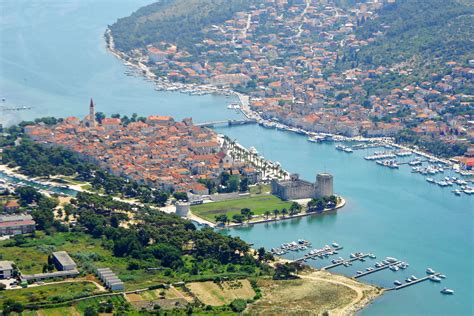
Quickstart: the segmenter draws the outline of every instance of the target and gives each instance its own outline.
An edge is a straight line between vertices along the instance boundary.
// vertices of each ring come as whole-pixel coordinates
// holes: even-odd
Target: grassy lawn
[[[39,302],[37,303],[52,302],[50,303],[72,299],[87,294],[91,294],[97,291],[97,287],[93,284],[89,282],[69,282],[65,283],[55,284],[10,290],[0,292],[0,305],[2,305],[5,300],[12,299],[17,302],[24,303],[32,303]]]
[[[271,193],[271,185],[269,184],[258,184],[260,185],[251,186],[249,189],[249,191],[251,195],[252,196]]]
[[[250,299],[254,297],[255,293],[248,280],[244,279],[245,280],[238,280],[218,283],[210,282],[199,282],[186,284],[186,287],[191,290],[192,293],[198,297],[200,301],[207,305],[216,306],[220,306],[228,304],[234,300],[239,298],[242,299]]]
[[[277,315],[281,314],[306,315],[320,315],[325,311],[329,311],[349,304],[357,295],[355,291],[345,286],[326,282],[303,280],[287,280],[277,281],[266,279],[260,279],[258,283],[262,291],[263,295],[261,299],[250,305],[247,311],[250,315]]]
[[[240,213],[240,210],[244,208],[249,208],[253,211],[255,215],[263,215],[267,210],[271,212],[275,209],[279,209],[280,211],[284,208],[289,209],[292,203],[287,201],[284,201],[273,195],[257,195],[255,196],[247,197],[224,201],[201,204],[192,206],[191,209],[194,214],[210,221],[215,222],[215,215],[227,214],[231,219],[232,215]]]

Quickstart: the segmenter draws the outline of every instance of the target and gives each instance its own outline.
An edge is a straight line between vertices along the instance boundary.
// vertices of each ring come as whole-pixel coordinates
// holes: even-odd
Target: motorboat
[[[412,281],[418,280],[416,276],[412,275],[411,277]]]
[[[433,275],[429,277],[430,280],[434,282],[441,282],[441,278],[440,278],[436,276]]]
[[[390,270],[394,271],[395,272],[399,270],[399,267],[397,266],[390,266]]]
[[[396,280],[395,279],[394,284],[397,286],[403,285],[402,284],[400,281]]]
[[[440,291],[442,294],[454,294],[454,291],[452,289],[444,288]]]
[[[333,249],[334,248],[339,248],[340,247],[338,243],[334,242],[332,244]]]
[[[436,272],[431,268],[427,268],[426,271],[427,274],[433,274]]]

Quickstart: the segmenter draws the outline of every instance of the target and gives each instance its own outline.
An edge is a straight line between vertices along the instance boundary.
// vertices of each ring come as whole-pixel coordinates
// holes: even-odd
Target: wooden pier
[[[402,289],[409,286],[422,282],[428,280],[433,276],[438,276],[442,274],[440,273],[433,273],[435,274],[427,275],[427,276],[408,283],[404,283],[404,284],[387,289],[387,291],[390,290],[397,290]]]
[[[360,274],[356,274],[353,278],[358,278],[374,273],[388,268],[391,266],[396,266],[401,263],[401,261],[397,261],[397,262],[387,264],[369,271],[364,272]]]
[[[338,263],[332,264],[328,266],[321,268],[321,270],[328,270],[344,264],[347,263],[354,262],[352,261],[360,260],[364,258],[369,256],[369,254],[362,254],[362,255],[352,258],[342,261]]]

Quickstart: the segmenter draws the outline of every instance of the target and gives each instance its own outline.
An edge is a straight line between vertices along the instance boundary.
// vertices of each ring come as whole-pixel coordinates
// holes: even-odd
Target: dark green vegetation
[[[473,17],[474,13],[474,6],[472,1],[455,0],[398,0],[392,4],[385,5],[378,13],[380,18],[372,20],[367,20],[358,27],[356,33],[359,38],[366,39],[373,37],[377,39],[357,52],[353,49],[346,52],[340,60],[348,66],[360,66],[370,68],[380,66],[392,67],[396,65],[404,65],[415,70],[408,79],[422,80],[434,72],[440,75],[449,71],[445,65],[446,61],[456,61],[461,65],[474,58],[474,43],[471,38],[474,31]],[[393,81],[393,87],[404,78],[394,77],[382,81]],[[373,35],[381,31],[383,34],[376,36]]]
[[[195,53],[199,51],[199,47],[195,44],[200,42],[203,38],[202,29],[210,26],[214,24],[219,24],[232,17],[235,12],[246,10],[249,6],[258,2],[249,0],[189,0],[183,1],[167,0],[163,0],[141,8],[128,17],[120,19],[110,27],[114,37],[116,47],[122,51],[129,51],[138,47],[144,47],[150,44],[158,46],[160,41],[177,42],[178,49],[182,47],[187,51],[191,53]]]
[[[413,145],[416,145],[425,150],[434,154],[434,155],[441,156],[447,158],[457,156],[462,156],[467,150],[468,145],[461,143],[446,143],[438,141],[434,138],[430,139],[422,138],[420,137],[410,130],[407,129],[402,131],[396,135],[395,139],[397,143],[401,143]]]

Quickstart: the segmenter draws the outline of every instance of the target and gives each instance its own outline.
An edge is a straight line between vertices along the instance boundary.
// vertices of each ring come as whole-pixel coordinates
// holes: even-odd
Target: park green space
[[[252,210],[255,215],[262,215],[267,211],[271,212],[276,209],[281,211],[283,208],[290,209],[292,202],[284,201],[274,195],[266,194],[252,196],[223,201],[207,203],[193,206],[191,208],[192,213],[209,221],[215,222],[215,216],[225,214],[230,218],[235,214],[240,214],[241,209],[248,208]]]

